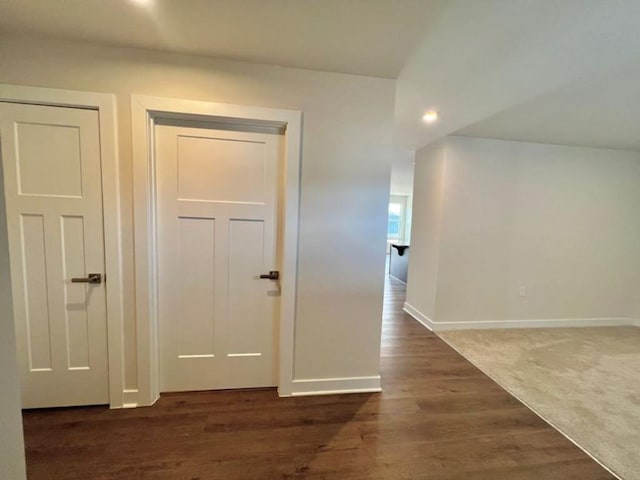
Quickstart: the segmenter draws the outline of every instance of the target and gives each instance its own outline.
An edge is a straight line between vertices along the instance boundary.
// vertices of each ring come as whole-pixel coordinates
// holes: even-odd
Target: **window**
[[[411,221],[412,197],[407,195],[391,195],[388,208],[388,216],[387,243],[406,244],[409,242],[410,236]]]
[[[403,223],[403,211],[404,209],[402,203],[389,203],[388,229],[387,238],[394,241],[400,240],[402,236]]]

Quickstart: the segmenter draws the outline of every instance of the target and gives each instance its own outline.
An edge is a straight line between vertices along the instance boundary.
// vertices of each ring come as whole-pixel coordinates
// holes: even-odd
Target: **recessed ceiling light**
[[[134,4],[139,6],[146,7],[150,6],[153,2],[155,0],[130,0],[130,2]]]
[[[425,113],[422,118],[426,123],[433,123],[438,120],[438,112],[434,110],[430,110]]]

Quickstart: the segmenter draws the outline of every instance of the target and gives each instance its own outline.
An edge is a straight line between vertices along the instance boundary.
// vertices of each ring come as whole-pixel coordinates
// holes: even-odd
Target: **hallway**
[[[436,479],[588,480],[613,478],[578,448],[527,409],[438,338],[402,312],[405,286],[388,278],[385,295],[382,355],[383,393],[331,396],[279,398],[274,390],[204,392],[165,395],[152,407],[127,410],[111,410],[101,407],[30,411],[24,414],[29,480],[103,480],[110,479],[233,480],[314,479],[357,480]]]

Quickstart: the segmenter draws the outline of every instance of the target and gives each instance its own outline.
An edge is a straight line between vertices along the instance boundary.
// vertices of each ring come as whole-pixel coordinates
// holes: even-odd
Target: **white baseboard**
[[[292,385],[292,396],[323,395],[337,394],[381,392],[381,381],[380,376],[369,376],[367,377],[352,377],[340,378],[318,379],[305,379],[293,380]]]
[[[431,319],[409,304],[405,302],[403,308],[403,310],[424,326],[431,331],[435,331],[434,327],[434,323]]]
[[[122,408],[136,408],[138,405],[138,389],[127,389],[123,391],[123,404]]]
[[[403,310],[410,315],[420,323],[430,330],[435,332],[442,331],[475,329],[500,329],[523,328],[540,328],[585,327],[628,326],[640,326],[639,321],[629,318],[586,318],[564,319],[538,319],[516,320],[474,321],[438,322],[431,319],[409,304],[405,302]]]
[[[381,380],[380,376],[371,376],[369,377],[353,377],[321,379],[306,379],[294,380],[291,385],[292,390],[290,395],[283,396],[304,396],[357,393],[370,393],[381,392]],[[115,408],[136,408],[140,406],[138,402],[138,389],[123,390],[123,405]]]

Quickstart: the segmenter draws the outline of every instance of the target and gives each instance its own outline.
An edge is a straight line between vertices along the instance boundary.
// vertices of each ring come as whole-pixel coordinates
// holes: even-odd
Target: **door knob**
[[[269,273],[267,274],[261,274],[260,277],[262,279],[278,280],[279,278],[279,271],[273,270],[274,271],[269,271]]]
[[[75,277],[71,279],[72,284],[73,283],[83,283],[98,284],[102,283],[102,274],[98,273],[89,273],[87,277]]]

